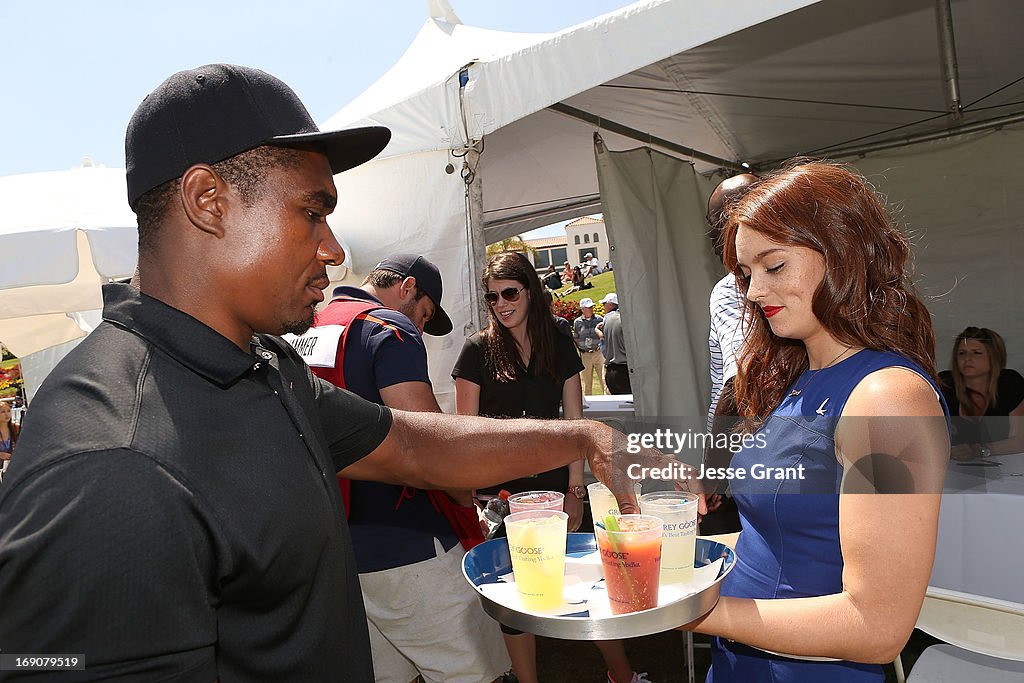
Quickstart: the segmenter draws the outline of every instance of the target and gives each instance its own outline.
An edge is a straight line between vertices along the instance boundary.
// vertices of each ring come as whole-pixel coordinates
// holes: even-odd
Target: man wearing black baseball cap
[[[340,173],[368,161],[379,154],[390,139],[390,131],[382,127],[368,127],[322,133],[293,91],[280,80],[260,70],[225,64],[213,64],[174,74],[144,99],[129,122],[126,140],[128,203],[134,208],[142,195],[168,181],[180,178],[189,167],[198,163],[214,164],[262,145],[286,148],[312,148],[326,156],[333,173]]]
[[[364,284],[371,283],[375,278],[382,281],[393,279],[386,277],[388,273],[398,276],[402,285],[415,289],[415,303],[411,305],[404,301],[399,301],[399,306],[388,305],[406,314],[424,333],[436,336],[442,336],[451,332],[453,328],[450,318],[441,306],[443,288],[441,276],[438,267],[421,255],[407,254],[397,254],[379,262]],[[425,295],[433,305],[427,316],[427,307],[419,303]]]
[[[342,263],[344,253],[326,221],[338,201],[332,174],[365,162],[381,151],[390,135],[380,127],[321,133],[293,92],[281,81],[256,69],[213,64],[173,75],[145,99],[131,119],[126,138],[128,194],[139,224],[139,264],[135,284],[105,285],[103,322],[44,380],[0,492],[0,645],[10,653],[74,653],[85,667],[74,680],[255,681],[373,681],[365,617],[335,474],[427,488],[477,488],[588,457],[593,472],[618,493],[624,513],[635,509],[624,455],[612,452],[612,431],[598,423],[487,420],[389,410],[315,378],[290,345],[276,335],[307,330],[328,281],[325,267]],[[629,459],[643,466],[666,467],[671,460],[646,451]]]

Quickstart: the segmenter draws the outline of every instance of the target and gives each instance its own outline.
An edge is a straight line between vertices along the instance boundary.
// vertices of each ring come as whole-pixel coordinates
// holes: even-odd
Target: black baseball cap
[[[416,277],[416,286],[426,294],[435,305],[435,313],[425,326],[424,332],[433,336],[444,336],[452,331],[453,325],[448,315],[441,306],[442,293],[443,289],[441,276],[437,266],[421,255],[409,254],[396,254],[378,263],[373,270],[387,270],[405,277]]]
[[[335,174],[352,168],[372,159],[384,149],[391,137],[390,130],[384,127],[364,127],[337,131],[321,132],[293,90],[279,79],[256,68],[224,64],[213,64],[175,73],[143,100],[129,122],[125,139],[128,200],[133,209],[142,195],[166,182],[181,177],[190,166],[200,163],[213,164],[262,145],[287,147],[311,145],[326,155]]]

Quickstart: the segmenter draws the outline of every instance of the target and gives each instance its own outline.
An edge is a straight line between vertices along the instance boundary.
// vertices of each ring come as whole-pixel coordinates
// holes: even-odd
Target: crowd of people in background
[[[607,260],[603,266],[591,252],[587,252],[582,262],[576,265],[571,265],[569,261],[564,261],[561,275],[557,272],[554,265],[549,265],[542,278],[543,285],[552,291],[554,297],[559,298],[583,290],[589,289],[594,286],[589,280],[595,276],[612,270],[612,264]]]

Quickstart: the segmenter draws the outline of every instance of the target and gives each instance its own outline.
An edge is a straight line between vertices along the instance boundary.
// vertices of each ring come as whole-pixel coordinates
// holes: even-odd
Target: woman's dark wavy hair
[[[525,287],[529,297],[527,321],[527,335],[531,343],[533,358],[541,375],[549,376],[557,382],[561,379],[557,367],[556,336],[558,332],[549,309],[539,278],[533,266],[525,256],[516,252],[502,252],[492,258],[483,271],[481,282],[484,292],[488,291],[490,280],[515,280]],[[489,325],[481,334],[484,340],[485,357],[494,374],[494,380],[501,382],[514,382],[520,377],[519,349],[511,333],[498,319],[493,306],[487,305]]]
[[[735,236],[741,223],[779,244],[810,248],[824,256],[825,276],[813,295],[812,310],[819,321],[842,344],[898,353],[915,362],[935,380],[935,338],[930,315],[909,279],[910,242],[884,208],[886,203],[860,174],[842,165],[819,161],[795,160],[756,184],[731,208],[725,231],[724,263],[737,277],[741,292],[747,288],[736,262]],[[747,330],[735,385],[737,408],[746,428],[755,429],[781,402],[787,389],[808,366],[805,347],[800,341],[776,337],[759,307],[747,299],[743,318]]]

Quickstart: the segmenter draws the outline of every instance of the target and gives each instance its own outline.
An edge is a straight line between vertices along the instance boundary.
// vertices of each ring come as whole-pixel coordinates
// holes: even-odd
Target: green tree
[[[487,246],[486,251],[488,261],[498,254],[505,251],[513,251],[531,255],[535,254],[536,250],[527,244],[520,235],[511,236]]]

